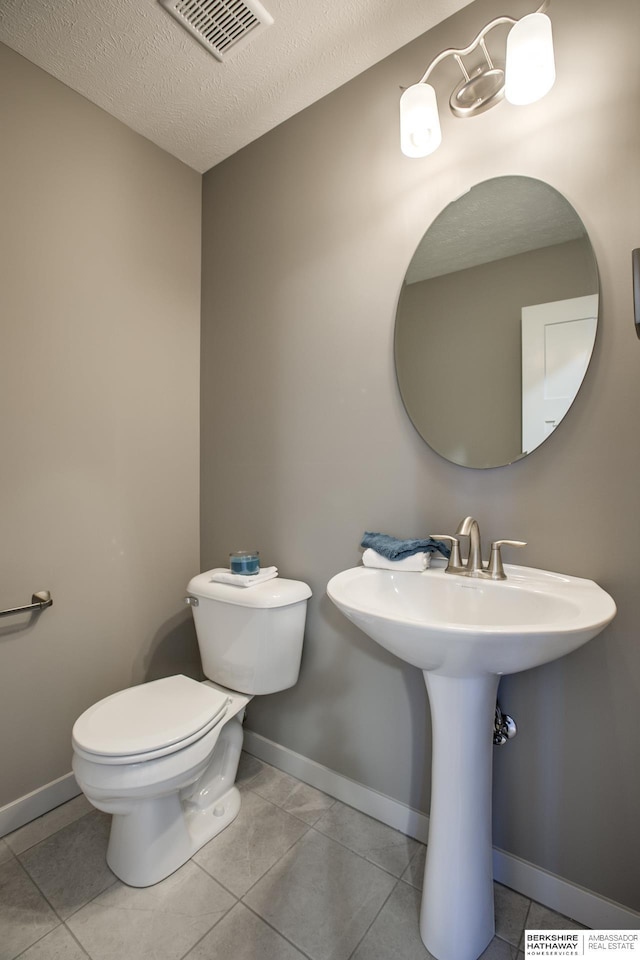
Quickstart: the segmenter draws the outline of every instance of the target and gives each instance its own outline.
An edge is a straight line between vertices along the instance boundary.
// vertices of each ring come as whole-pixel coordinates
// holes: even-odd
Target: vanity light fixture
[[[536,11],[517,20],[507,16],[501,16],[486,24],[466,48],[444,50],[431,61],[420,81],[404,90],[400,102],[401,150],[407,157],[416,158],[427,156],[438,148],[442,138],[435,89],[427,81],[435,67],[449,57],[453,57],[462,71],[463,79],[454,89],[449,102],[450,108],[454,115],[462,118],[474,116],[493,107],[505,97],[511,104],[524,105],[538,101],[549,92],[555,82],[555,71],[551,24],[546,12],[551,0],[545,0]],[[485,36],[494,28],[503,24],[512,24],[506,43],[506,62],[504,67],[492,60],[485,43]],[[461,59],[478,49],[482,52],[485,62],[470,74]]]

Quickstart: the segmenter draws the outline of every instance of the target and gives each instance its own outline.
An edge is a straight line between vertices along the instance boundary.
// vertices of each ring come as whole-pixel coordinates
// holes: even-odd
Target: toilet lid
[[[100,701],[85,711],[75,723],[72,736],[74,748],[81,754],[104,763],[121,763],[152,759],[175,751],[203,736],[223,719],[229,703],[228,697],[220,691],[181,675],[176,675],[123,690]]]

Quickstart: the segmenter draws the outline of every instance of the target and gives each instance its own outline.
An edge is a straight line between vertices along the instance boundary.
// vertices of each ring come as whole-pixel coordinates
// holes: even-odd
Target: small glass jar
[[[259,551],[235,551],[230,554],[230,569],[232,573],[242,575],[247,575],[251,576],[259,573],[260,568]]]

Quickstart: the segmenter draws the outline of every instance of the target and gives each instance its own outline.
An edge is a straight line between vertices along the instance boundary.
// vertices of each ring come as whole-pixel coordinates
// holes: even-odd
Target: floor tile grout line
[[[329,835],[320,830],[314,825],[309,828],[317,834],[331,840],[372,866],[376,867],[395,880],[400,880],[402,877],[393,873],[388,869],[378,863],[359,853],[336,838]],[[406,865],[403,872],[406,868]]]
[[[314,960],[314,958],[288,937],[281,931],[276,928],[271,922],[261,915],[247,903],[240,901],[245,908],[276,933],[280,937],[292,946],[307,960]]]
[[[259,877],[238,901],[263,921],[277,933],[290,943],[306,957],[308,956],[295,942],[291,941],[280,931],[254,910],[244,899],[256,885],[270,873],[279,863],[281,859],[285,856],[312,830],[318,835],[336,843],[341,847],[365,862],[381,870],[393,879],[395,882],[390,892],[382,904],[350,955],[348,960],[351,960],[371,927],[393,893],[397,889],[399,882],[421,894],[421,890],[403,878],[403,876],[398,877],[376,863],[368,859],[334,838],[316,829],[314,825],[308,825],[308,829],[285,851],[281,855],[261,877]],[[518,952],[519,946],[495,934],[494,936],[509,947]],[[419,850],[413,854],[410,862],[418,855]],[[520,945],[524,936],[524,928],[519,940]],[[266,800],[274,806],[280,806],[272,801]],[[528,915],[532,901],[529,901]],[[261,799],[267,799],[261,796]]]
[[[371,817],[354,807],[323,791],[317,791],[325,796],[331,798],[333,802],[330,807],[323,811],[316,821],[312,824],[308,824],[308,821],[303,821],[312,829],[318,833],[336,842],[352,853],[369,863],[377,867],[395,879],[402,881],[415,889],[421,889],[409,881],[404,878],[404,874],[410,865],[420,852],[420,848],[427,847],[427,845],[395,828],[387,827],[391,830],[417,843],[419,847],[412,855],[402,874],[398,876],[379,864],[354,850],[336,838],[325,833],[317,828],[317,824],[323,817],[336,803],[340,803],[344,806],[354,810],[358,813],[367,818],[380,823],[384,826],[389,826],[381,821],[377,821],[375,817]],[[261,798],[289,814],[297,819],[301,819],[294,813],[288,810],[282,805],[271,799],[264,796],[249,785],[254,780],[258,777],[262,771],[258,771],[245,785],[245,788],[250,790]],[[262,769],[272,769],[303,785],[311,786],[274,766],[250,754],[246,754],[254,758],[262,765]],[[519,950],[523,949],[524,933],[526,929],[526,920],[525,927],[521,935],[518,945],[509,944]],[[529,902],[527,913],[528,918],[531,906],[535,901],[530,898],[526,898]],[[494,884],[500,882],[494,880]],[[317,788],[312,787],[311,789],[317,790]],[[508,890],[513,888],[506,887]]]
[[[0,870],[7,864],[18,859],[17,855],[16,855],[7,844],[7,848],[9,851],[9,856],[0,863]]]
[[[422,896],[422,888],[418,887],[411,883],[402,876],[396,879],[400,882],[407,886],[411,889],[417,891]]]
[[[518,951],[523,947],[523,943],[526,929],[527,929],[527,921],[529,917],[531,909],[532,901],[530,901],[525,917],[524,923],[516,949]]]
[[[309,824],[287,811],[281,806],[273,801],[252,790],[259,797],[266,802],[286,813],[303,823],[305,823],[308,829],[305,833],[300,837],[283,853],[279,859],[287,853],[302,837],[308,834],[309,830],[313,830],[315,833],[335,842],[348,851],[366,862],[376,867],[384,872],[395,880],[400,880],[402,875],[399,876],[393,873],[388,869],[354,850],[341,841],[317,828],[317,824],[324,814],[333,807],[334,804],[340,802],[337,798],[332,798],[334,802],[318,819],[314,824]],[[389,827],[389,829],[415,843],[420,844],[420,846],[426,846],[418,841],[401,832]],[[404,873],[414,858],[419,852],[419,847],[409,859],[402,872]],[[275,866],[278,861],[277,861],[268,869],[267,874]],[[361,816],[367,817],[366,813]],[[243,897],[249,892],[248,889]],[[375,821],[375,818],[368,818]],[[357,811],[356,812],[361,813],[361,811]],[[328,793],[326,796],[330,796]],[[384,823],[383,826],[387,826]],[[265,874],[262,876],[266,876],[266,872]],[[259,882],[257,879],[255,882]],[[345,804],[344,806],[349,806]]]
[[[95,808],[93,808],[76,818],[60,826],[46,836],[30,844],[22,850],[18,852],[13,852],[10,844],[6,840],[6,836],[11,836],[11,833],[17,832],[27,826],[31,823],[36,822],[39,818],[26,824],[16,830],[4,836],[8,848],[12,851],[14,856],[18,858],[40,844],[49,840],[65,828],[70,826],[91,815],[95,812]],[[45,816],[64,805],[64,803],[42,815]],[[65,801],[68,803],[73,801]]]
[[[494,939],[497,939],[504,943],[509,947],[517,951],[518,947],[510,941],[506,940],[506,938],[494,933]]]
[[[208,871],[205,866],[194,859],[198,852],[190,859],[198,866],[212,879],[218,883],[239,902],[243,901],[245,896],[252,890],[254,886],[270,873],[273,868],[280,862],[280,860],[290,852],[302,838],[308,834],[312,827],[306,824],[307,829],[286,848],[261,876],[256,879],[244,893],[240,896],[228,887],[217,877]],[[276,804],[270,804],[280,809]],[[264,802],[272,803],[269,800]],[[204,849],[205,845],[199,849]],[[298,822],[303,823],[303,821]]]
[[[30,944],[29,944],[17,954],[7,960],[19,960],[25,953],[52,933],[65,924],[61,921],[52,928],[39,937]]]
[[[338,799],[322,791],[315,791],[323,796],[331,799],[332,803],[325,809],[323,809],[312,825],[306,820],[287,808],[282,804],[265,796],[258,790],[248,784],[244,784],[244,789],[247,789],[267,802],[277,807],[284,812],[307,824],[307,826],[314,826],[316,822],[322,818],[326,812],[332,808],[338,802]],[[298,784],[308,787],[313,790],[317,789],[302,781],[296,780]],[[255,779],[260,774],[256,774],[256,777],[251,779]],[[278,768],[273,767],[274,770],[278,770]]]
[[[98,897],[119,882],[119,878],[111,871],[113,878],[112,882],[105,887],[88,900],[84,902],[75,908],[66,916],[62,916],[55,907],[37,881],[32,875],[28,867],[21,859],[22,855],[27,853],[35,848],[39,844],[35,844],[15,856],[15,858],[37,890],[52,910],[61,923],[66,925],[67,921],[77,913],[81,909],[94,901]],[[85,817],[94,814],[96,810],[91,810],[86,814],[69,823],[62,826],[48,837],[45,838],[37,843],[43,843],[50,839],[66,827],[71,825],[77,823]]]
[[[287,848],[261,876],[255,880],[239,899],[244,903],[244,899],[258,883],[268,875],[281,861],[284,857],[292,851],[297,844],[301,842],[303,838],[307,836],[312,828],[311,826],[307,825],[307,829],[298,837]]]
[[[252,884],[240,898],[219,880],[211,874],[200,864],[195,864],[212,879],[219,883],[236,901],[223,916],[227,916],[239,902],[296,949],[308,960],[313,960],[302,948],[292,941],[246,902],[245,898],[261,880],[265,878],[298,843],[313,830],[316,834],[336,843],[341,847],[365,862],[381,870],[395,881],[394,885],[353,950],[348,959],[352,960],[359,947],[373,924],[400,883],[421,894],[421,890],[402,877],[398,877],[354,851],[337,840],[318,830],[314,830],[314,826],[308,826],[307,830],[269,867],[267,871]],[[514,952],[514,960],[516,960],[518,954],[524,950],[523,943],[527,921],[532,905],[535,901],[529,899],[529,904],[524,925],[517,945],[495,933],[494,938],[499,940]],[[223,917],[221,917],[206,933],[211,932]],[[193,944],[189,952],[194,949],[197,944]],[[188,952],[182,959],[187,960]]]
[[[340,840],[323,832],[322,830],[318,829],[317,824],[323,817],[336,803],[340,803],[344,806],[354,810],[371,820],[382,823],[382,821],[376,821],[376,818],[363,813],[356,808],[349,805],[335,797],[331,797],[331,794],[321,791],[317,791],[327,797],[331,798],[333,802],[330,807],[323,811],[316,821],[312,825],[296,816],[296,814],[288,810],[282,805],[273,800],[264,796],[257,790],[250,786],[251,782],[259,776],[262,771],[259,771],[244,785],[245,789],[248,789],[262,799],[299,820],[304,823],[306,823],[309,828],[314,830],[317,833],[337,843],[345,849],[357,856],[364,861],[377,867],[390,876],[395,880],[401,880],[401,881],[414,889],[420,890],[420,888],[404,878],[404,874],[413,861],[419,854],[422,847],[428,846],[405,833],[390,826],[389,829],[396,833],[397,833],[418,844],[418,847],[415,852],[411,856],[407,865],[400,876],[395,875],[389,870],[378,863],[359,853],[348,846]],[[262,764],[262,769],[272,769],[285,775],[298,783],[305,785],[305,781],[298,780],[290,774],[286,774],[278,768],[258,758],[253,758]],[[526,920],[525,922],[525,926],[520,937],[518,945],[512,944],[508,941],[503,941],[518,950],[524,949],[523,948],[524,933],[526,929]],[[526,898],[529,902],[529,906],[527,912],[527,918],[528,918],[531,906],[535,901],[530,898]],[[267,873],[277,864],[274,863]],[[383,826],[388,826],[387,824],[383,824]],[[499,882],[494,880],[494,883]],[[246,754],[250,756],[254,755]],[[283,857],[286,854],[282,854]],[[502,886],[506,886],[503,883]],[[508,886],[507,889],[511,889]],[[502,940],[504,938],[498,938]]]
[[[29,880],[34,886],[39,894],[50,908],[58,921],[53,927],[26,947],[20,953],[15,955],[13,960],[17,960],[38,943],[55,931],[63,927],[78,945],[84,954],[91,960],[90,956],[67,925],[65,920],[60,916],[46,896],[29,873],[24,865],[20,862],[18,856],[13,856]]]
[[[64,921],[61,921],[58,925],[28,946],[19,954],[14,957],[13,960],[20,960],[21,957],[24,957],[27,952],[55,931],[64,928],[65,930],[74,941],[87,959],[88,960],[92,960],[90,955]]]
[[[235,902],[231,905],[195,943],[190,946],[186,952],[179,960],[186,960],[191,952],[217,927],[220,922],[226,918],[233,909],[237,906],[240,901],[235,897]],[[207,876],[211,876],[208,873]]]
[[[15,857],[19,866],[35,889],[45,902],[59,922],[56,926],[58,926],[65,923],[65,918],[61,917],[47,896],[30,873],[25,865],[20,861],[19,857]]]
[[[328,810],[330,810],[337,801],[336,798],[332,798],[334,802],[328,807],[322,811],[313,823],[308,823],[310,822],[286,807],[271,800],[254,789],[253,793],[266,801],[271,803],[283,812],[306,824],[307,826],[312,827],[321,819]]]
[[[119,880],[114,876],[113,882],[103,890],[99,892],[92,898],[78,907],[66,917],[62,917],[49,898],[31,874],[27,867],[21,860],[19,854],[14,854],[13,858],[37,892],[51,910],[57,922],[53,927],[18,954],[12,960],[17,960],[29,949],[59,928],[64,927],[86,956],[91,960],[90,956],[68,926],[66,922],[85,906],[86,906],[115,884]],[[31,847],[21,852],[26,853]],[[51,836],[59,831],[55,831]],[[7,863],[12,861],[8,860]]]
[[[191,863],[199,869],[210,879],[211,879],[222,887],[223,890],[233,897],[236,903],[240,902],[241,898],[228,887],[219,879],[209,872],[203,864],[201,864],[194,859],[195,855],[189,860],[185,862]],[[185,864],[181,865],[185,867]],[[172,874],[168,875],[171,876]]]
[[[398,876],[385,867],[354,850],[341,841],[330,835],[325,833],[317,827],[318,823],[327,812],[332,808],[335,803],[343,803],[336,798],[332,798],[334,802],[331,807],[327,808],[313,824],[307,824],[309,830],[298,839],[301,840],[302,836],[306,836],[310,830],[313,830],[315,833],[335,842],[348,851],[368,863],[376,867],[384,872],[395,880],[400,881],[413,888],[420,891],[421,888],[417,887],[409,881],[404,879],[404,874],[415,858],[419,855],[421,847],[426,847],[426,845],[404,833],[391,827],[388,828],[412,841],[418,844],[418,849],[413,853],[404,869],[402,874]],[[497,938],[506,943],[517,951],[524,950],[524,937],[526,929],[526,919],[528,919],[532,905],[535,901],[528,897],[529,905],[525,921],[525,925],[522,932],[517,946],[513,944],[501,937]],[[276,802],[264,796],[257,791],[247,786],[247,789],[251,789],[253,793],[261,797],[262,799],[288,814],[295,817],[295,815]],[[276,866],[279,860],[275,862],[263,876],[265,876]],[[299,841],[296,841],[288,850],[283,853],[279,859],[291,850],[292,848]],[[250,889],[252,889],[259,880],[256,881]],[[361,811],[357,811],[357,808],[349,808],[354,809],[359,813],[363,813]],[[269,765],[261,761],[265,766],[269,767]],[[342,805],[349,807],[348,803]],[[361,815],[367,817],[367,813]],[[368,817],[371,819],[375,821],[375,818]],[[327,796],[332,796],[329,794],[324,794]],[[278,770],[275,766],[273,769]],[[494,883],[499,882],[494,880]],[[300,781],[299,782],[304,783],[304,781]],[[259,772],[256,776],[259,776]],[[249,890],[246,891],[248,894]]]
[[[428,845],[416,840],[418,847],[411,857],[407,866],[399,878],[411,886],[421,891],[423,887],[419,887],[414,883],[409,880],[405,879],[405,875],[411,866],[421,853],[422,849],[426,850]],[[424,881],[424,868],[422,874]]]
[[[113,888],[118,883],[123,883],[114,875],[114,880],[88,900],[76,907],[65,917],[60,917],[62,923],[66,925],[68,921],[75,917],[77,913],[85,907],[92,903],[109,890]],[[61,915],[56,911],[57,916]]]
[[[396,882],[392,887],[389,893],[383,902],[356,945],[349,956],[348,960],[352,960],[363,941],[378,918],[380,914],[397,888],[399,882],[400,882],[399,878],[396,878]]]
[[[287,782],[293,784],[292,792],[296,790],[300,787],[305,788],[315,795],[332,797],[332,795],[290,774],[271,764],[261,761],[263,765],[261,770],[246,783],[248,785],[253,783],[261,777],[264,773],[272,771],[281,777],[280,783]]]
[[[87,960],[92,960],[91,956],[89,953],[75,935],[72,930],[68,927],[66,923],[63,924],[69,934],[73,939],[82,951],[84,955],[89,959]]]

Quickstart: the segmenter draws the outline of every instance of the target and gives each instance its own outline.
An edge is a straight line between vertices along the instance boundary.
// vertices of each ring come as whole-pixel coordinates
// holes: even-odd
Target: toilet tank
[[[277,578],[246,587],[214,582],[211,570],[194,577],[188,584],[188,597],[197,598],[198,604],[191,604],[204,673],[207,678],[231,690],[253,695],[277,692],[295,685],[299,674],[307,604],[311,591],[307,584],[299,581]]]

